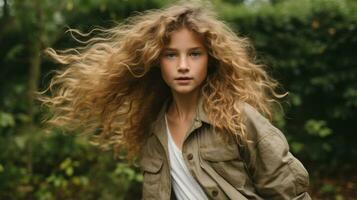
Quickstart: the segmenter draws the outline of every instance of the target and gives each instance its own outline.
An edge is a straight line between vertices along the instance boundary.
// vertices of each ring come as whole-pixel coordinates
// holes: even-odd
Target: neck
[[[172,93],[173,99],[173,100],[170,105],[168,111],[168,115],[177,120],[182,121],[190,121],[193,117],[195,114],[199,96],[199,92],[198,91],[186,94],[184,94]]]

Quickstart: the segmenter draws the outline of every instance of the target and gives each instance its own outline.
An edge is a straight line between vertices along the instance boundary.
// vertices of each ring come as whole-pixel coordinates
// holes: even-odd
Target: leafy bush
[[[355,2],[349,1],[318,0],[314,1],[304,0],[294,1],[288,0],[275,4],[261,4],[250,6],[233,6],[228,4],[220,6],[220,10],[223,16],[240,34],[250,37],[262,59],[267,61],[267,65],[271,67],[273,76],[278,79],[290,94],[287,100],[288,104],[284,103],[286,114],[278,124],[281,124],[290,141],[293,152],[303,159],[318,163],[322,167],[328,166],[332,170],[340,170],[341,163],[353,163],[357,157],[357,149],[355,145],[357,124],[355,124],[357,103],[357,62],[354,57],[357,50],[357,17],[356,13],[357,7]]]
[[[114,160],[113,155],[109,152],[102,152],[87,143],[86,138],[62,134],[59,132],[52,133],[47,135],[37,128],[30,129],[27,127],[23,130],[17,130],[16,135],[9,135],[0,139],[0,150],[2,153],[0,157],[0,199],[37,199],[41,200],[62,199],[81,199],[85,200],[108,199],[124,199],[128,194],[132,197],[140,198],[140,186],[142,176],[138,171],[138,169],[119,160]],[[134,191],[129,193],[130,189]]]

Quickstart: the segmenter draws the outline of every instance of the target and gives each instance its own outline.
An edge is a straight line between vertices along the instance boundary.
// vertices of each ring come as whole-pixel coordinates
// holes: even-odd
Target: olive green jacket
[[[189,170],[210,199],[233,199],[237,200],[252,199],[267,199],[271,200],[290,199],[300,200],[305,199],[311,199],[307,192],[309,183],[308,173],[300,161],[295,158],[289,151],[289,147],[285,136],[249,104],[243,104],[242,108],[245,119],[248,138],[252,142],[240,147],[233,138],[228,143],[218,134],[214,132],[202,108],[202,99],[200,99],[197,107],[196,114],[191,127],[185,137],[182,149],[184,160]],[[140,166],[143,172],[143,200],[161,200],[175,199],[171,185],[170,164],[168,150],[168,141],[164,116],[168,104],[167,100],[151,128],[150,134],[143,148]]]

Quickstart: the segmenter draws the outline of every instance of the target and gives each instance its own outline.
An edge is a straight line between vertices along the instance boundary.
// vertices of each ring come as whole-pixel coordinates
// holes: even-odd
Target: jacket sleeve
[[[247,136],[249,141],[246,144],[245,156],[247,159],[247,168],[253,183],[258,194],[265,199],[290,199],[300,200],[305,199],[311,199],[307,192],[309,184],[309,174],[300,161],[291,154],[289,150],[289,146],[284,135],[265,118],[252,107],[248,106],[245,110],[247,115],[246,124]]]

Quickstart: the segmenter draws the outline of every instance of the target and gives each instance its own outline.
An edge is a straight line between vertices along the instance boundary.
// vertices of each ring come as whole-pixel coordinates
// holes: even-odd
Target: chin
[[[193,92],[193,90],[194,92],[196,88],[192,88],[191,87],[187,88],[175,88],[174,91],[179,94],[188,94]]]

